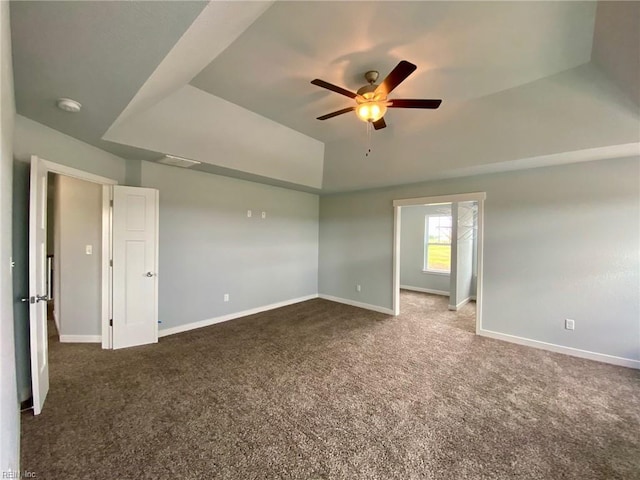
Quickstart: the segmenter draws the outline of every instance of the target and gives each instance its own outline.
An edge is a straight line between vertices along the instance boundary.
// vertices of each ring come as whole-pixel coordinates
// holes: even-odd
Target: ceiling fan
[[[379,75],[378,71],[367,71],[364,76],[369,84],[362,87],[355,93],[340,87],[319,79],[315,79],[310,82],[315,85],[354,99],[357,104],[319,117],[318,120],[325,120],[354,110],[358,117],[363,121],[372,123],[374,128],[378,130],[386,127],[384,116],[388,108],[404,108],[437,109],[443,100],[435,99],[388,99],[388,95],[411,74],[416,70],[417,66],[403,59],[380,84],[376,84]]]

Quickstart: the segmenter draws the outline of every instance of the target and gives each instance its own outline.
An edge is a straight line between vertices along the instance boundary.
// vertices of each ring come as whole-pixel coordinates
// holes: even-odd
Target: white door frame
[[[394,214],[393,266],[392,299],[392,310],[396,316],[400,314],[400,246],[401,224],[401,207],[422,205],[438,203],[448,203],[476,201],[478,205],[477,222],[477,282],[476,305],[476,335],[482,330],[483,254],[484,205],[486,197],[486,192],[473,192],[475,193],[456,194],[393,200]]]
[[[111,250],[111,210],[112,186],[119,184],[116,180],[89,173],[78,169],[59,164],[42,159],[40,159],[45,171],[99,184],[103,186],[102,203],[102,244],[101,267],[101,299],[102,349],[108,349],[112,348],[112,342],[110,325],[111,305],[111,270],[110,266]],[[32,155],[31,160],[37,159],[36,155]]]

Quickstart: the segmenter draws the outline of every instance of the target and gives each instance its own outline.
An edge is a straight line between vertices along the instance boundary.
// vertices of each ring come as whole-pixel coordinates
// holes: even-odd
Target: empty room
[[[75,479],[556,479],[640,479],[640,1],[415,1],[4,1],[0,2],[1,95],[0,204],[0,470],[2,478]]]

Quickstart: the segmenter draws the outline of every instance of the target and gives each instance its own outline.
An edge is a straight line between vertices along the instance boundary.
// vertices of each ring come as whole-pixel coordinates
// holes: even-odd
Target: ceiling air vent
[[[179,167],[188,168],[201,163],[201,162],[193,160],[171,155],[166,155],[157,161],[160,163]]]

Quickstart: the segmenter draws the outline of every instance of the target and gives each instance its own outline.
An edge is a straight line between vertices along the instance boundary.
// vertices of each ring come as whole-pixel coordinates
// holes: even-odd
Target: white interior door
[[[48,353],[47,314],[46,249],[47,170],[39,157],[31,156],[30,184],[29,239],[29,299],[30,311],[30,343],[33,407],[35,416],[40,414],[49,388]]]
[[[113,323],[112,337],[114,349],[153,343],[158,341],[158,297],[157,293],[158,279],[158,191],[154,189],[122,186],[114,186],[113,207]]]

